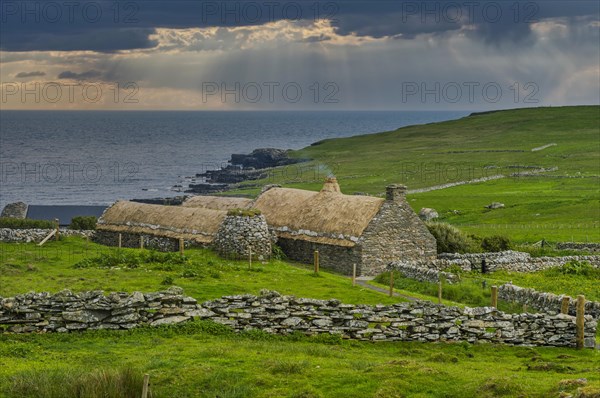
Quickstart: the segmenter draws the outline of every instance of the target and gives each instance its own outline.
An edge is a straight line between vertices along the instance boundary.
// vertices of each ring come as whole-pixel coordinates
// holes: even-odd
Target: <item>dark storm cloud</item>
[[[358,36],[412,38],[424,33],[442,34],[470,27],[470,34],[487,43],[509,42],[516,43],[526,42],[531,33],[530,23],[548,18],[586,16],[598,19],[599,6],[597,1],[572,1],[548,0],[535,2],[514,0],[494,1],[386,1],[266,1],[213,1],[185,0],[164,1],[142,0],[115,2],[110,0],[55,2],[0,0],[0,49],[7,51],[57,50],[68,51],[85,50],[112,52],[121,50],[151,48],[158,44],[149,38],[157,28],[186,28],[216,26],[236,26],[259,25],[280,20],[314,20],[319,18],[330,19],[340,35],[354,34]]]
[[[62,79],[83,80],[87,80],[97,78],[101,76],[100,72],[93,70],[92,70],[80,73],[76,73],[71,71],[65,71],[60,73],[57,77],[57,79]]]
[[[15,75],[16,78],[22,78],[37,77],[41,77],[46,75],[46,73],[41,71],[35,71],[31,72],[20,72]]]

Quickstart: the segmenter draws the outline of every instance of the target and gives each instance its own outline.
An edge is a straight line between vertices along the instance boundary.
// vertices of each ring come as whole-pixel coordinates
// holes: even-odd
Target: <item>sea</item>
[[[442,111],[239,111],[10,111],[0,111],[0,209],[7,203],[19,201],[40,205],[108,205],[119,199],[170,197],[180,195],[190,183],[203,182],[195,175],[226,166],[232,153],[248,153],[257,148],[299,149],[326,138],[345,137],[393,130],[404,126],[456,119],[466,116],[470,112]]]

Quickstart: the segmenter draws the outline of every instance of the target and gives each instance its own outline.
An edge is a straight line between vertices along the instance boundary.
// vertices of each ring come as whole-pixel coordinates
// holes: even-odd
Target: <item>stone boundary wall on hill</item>
[[[560,313],[562,304],[562,299],[567,295],[557,295],[552,293],[540,292],[530,288],[524,288],[510,284],[505,284],[498,287],[498,297],[503,300],[525,304],[537,310],[548,313]],[[585,301],[585,314],[590,315],[596,319],[600,318],[600,302],[590,301]],[[569,308],[569,315],[576,315],[576,307],[577,299],[570,297]]]
[[[206,319],[231,327],[236,331],[259,329],[269,333],[286,334],[297,331],[308,334],[340,334],[345,338],[369,341],[466,341],[471,343],[484,342],[518,345],[575,347],[575,317],[569,315],[529,314],[507,314],[490,307],[470,308],[447,307],[423,301],[383,305],[348,305],[336,300],[320,300],[282,296],[276,292],[263,291],[261,296],[247,295],[228,296],[198,304],[194,298],[184,296],[181,288],[171,287],[167,291],[154,293],[112,293],[106,296],[100,290],[75,294],[67,290],[52,295],[48,293],[30,293],[8,298],[0,298],[0,327],[8,327],[8,331],[17,333],[36,332],[63,332],[98,329],[129,329],[144,325],[155,326],[184,322],[195,318]],[[597,323],[590,315],[585,320],[585,347],[594,347]]]
[[[480,253],[458,254],[443,253],[438,255],[438,259],[429,264],[429,266],[438,269],[443,269],[454,265],[458,265],[464,270],[468,271],[481,269],[481,261],[485,258],[487,267],[490,272],[501,270],[520,272],[533,272],[555,267],[560,267],[571,261],[586,261],[595,267],[600,267],[600,256],[596,255],[590,256],[537,257],[531,257],[528,253],[512,251],[505,251],[496,253]]]
[[[593,252],[600,252],[600,243],[582,243],[566,242],[556,243],[556,249],[561,250],[583,250]]]
[[[24,229],[0,228],[0,242],[13,242],[24,243],[35,242],[37,243],[43,240],[53,229]],[[73,236],[92,237],[95,231],[89,230],[73,230],[64,228],[60,228],[59,231],[61,236]]]
[[[407,278],[419,281],[426,282],[436,283],[440,281],[440,275],[444,279],[446,283],[452,284],[459,281],[459,277],[455,274],[434,269],[415,265],[405,262],[392,262],[388,265],[388,269],[392,269],[401,273]]]

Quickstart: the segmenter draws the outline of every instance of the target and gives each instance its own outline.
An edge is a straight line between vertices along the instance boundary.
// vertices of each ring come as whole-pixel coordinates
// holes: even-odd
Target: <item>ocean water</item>
[[[63,204],[105,205],[121,199],[165,197],[178,195],[179,185],[185,189],[197,173],[225,166],[232,153],[250,153],[254,148],[269,147],[288,149],[298,149],[325,138],[344,137],[392,130],[404,126],[454,119],[466,116],[469,112],[371,112],[177,112],[103,111],[0,111],[0,206],[16,201],[40,205]]]

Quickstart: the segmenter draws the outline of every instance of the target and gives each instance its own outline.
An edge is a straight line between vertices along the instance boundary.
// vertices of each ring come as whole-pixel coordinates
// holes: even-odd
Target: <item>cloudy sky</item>
[[[486,109],[549,105],[600,104],[600,3],[596,1],[387,1],[228,1],[168,0],[24,1],[0,0],[0,51],[1,109],[162,109],[219,110],[239,109],[400,110]]]

